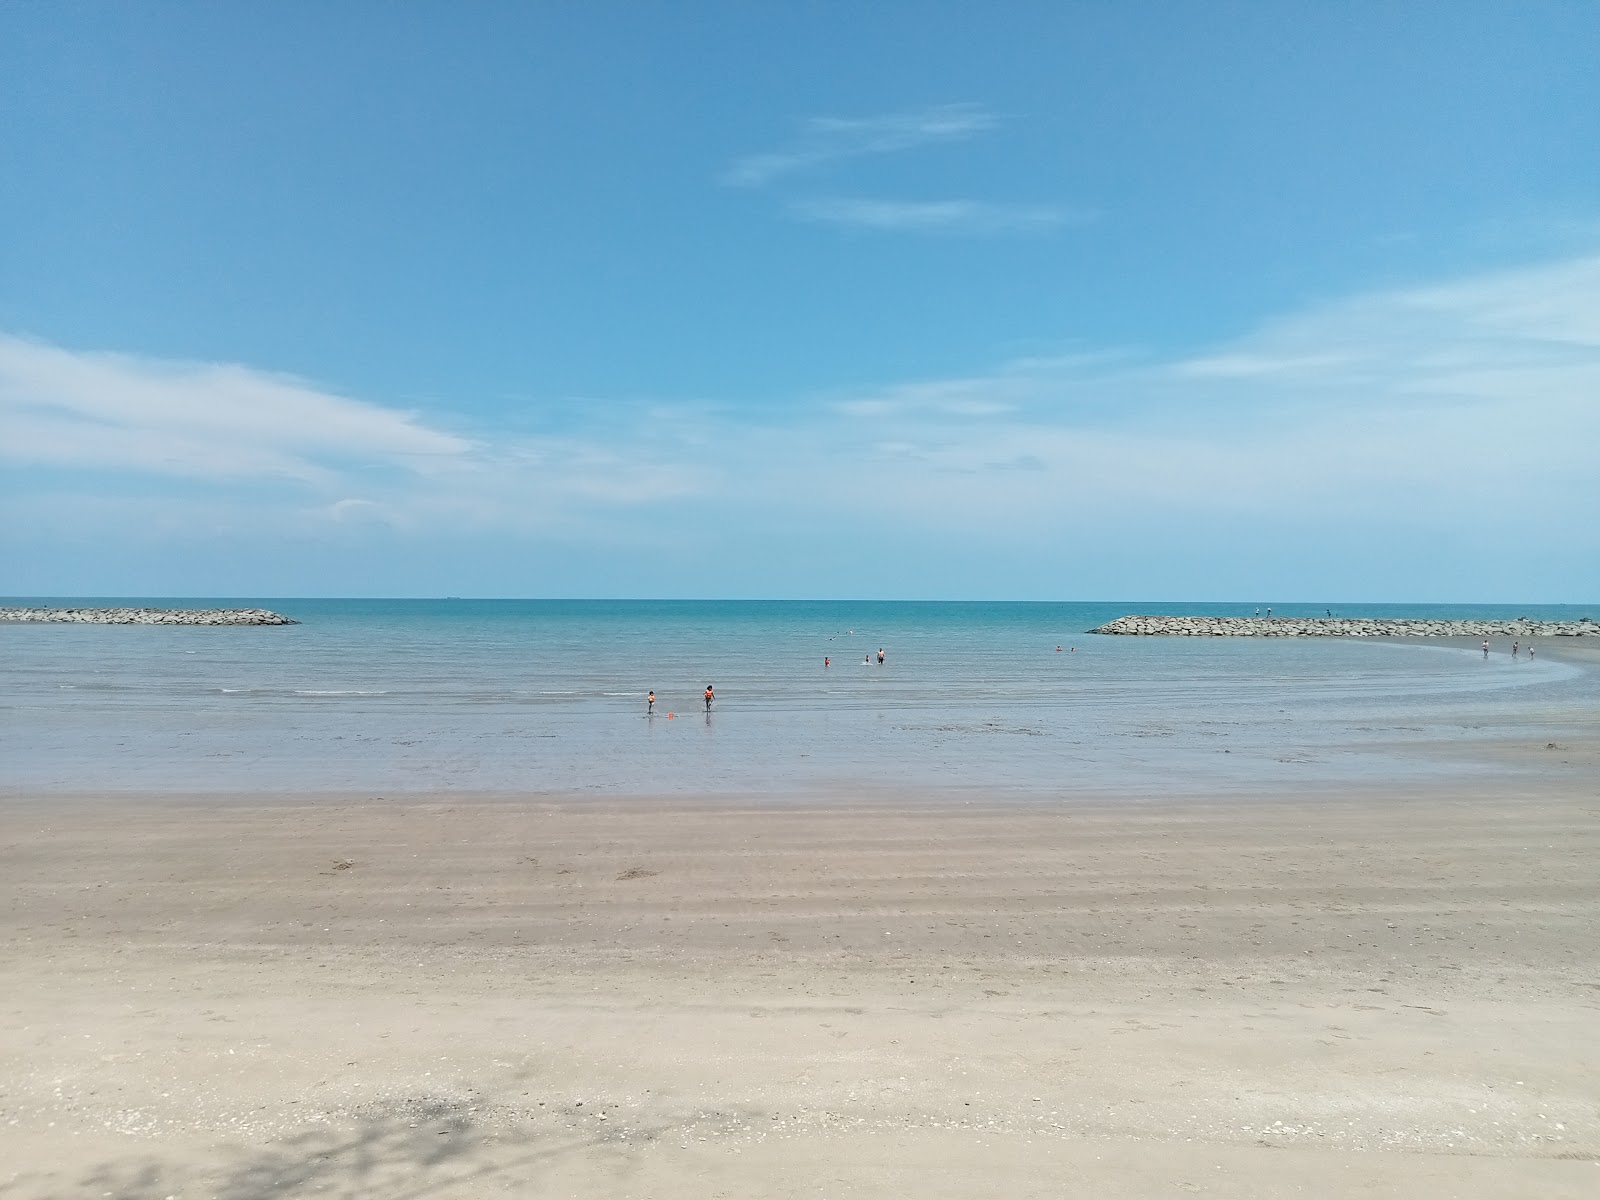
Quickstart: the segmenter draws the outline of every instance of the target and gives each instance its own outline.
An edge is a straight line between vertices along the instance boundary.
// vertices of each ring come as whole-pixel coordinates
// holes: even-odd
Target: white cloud
[[[994,128],[998,120],[980,105],[950,104],[916,110],[855,118],[814,117],[804,122],[800,138],[784,149],[743,157],[731,165],[721,178],[724,183],[735,186],[754,187],[767,185],[779,177],[820,167],[836,160],[895,152],[935,143],[962,140]]]
[[[984,372],[820,398],[810,423],[761,438],[732,429],[719,440],[733,460],[760,466],[726,478],[751,514],[789,508],[788,497],[804,496],[811,521],[895,531],[891,539],[930,538],[949,548],[952,563],[1002,543],[1047,547],[1138,546],[1148,555],[1186,554],[1202,543],[1247,561],[1321,561],[1318,546],[1355,546],[1404,561],[1441,545],[1494,539],[1507,554],[1508,580],[1567,571],[1573,555],[1600,564],[1600,532],[1589,513],[1600,490],[1600,357],[1588,317],[1600,304],[1600,262],[1577,261],[1429,289],[1370,294],[1289,317],[1196,355],[1163,360],[1115,354],[1020,359]],[[1540,297],[1536,314],[1516,297]]]
[[[672,409],[569,435],[471,439],[433,427],[415,414],[339,395],[300,379],[233,364],[176,362],[119,354],[74,351],[27,339],[0,335],[0,460],[46,470],[38,496],[53,496],[31,519],[63,533],[77,522],[105,529],[125,516],[141,536],[170,536],[189,516],[189,528],[244,536],[259,523],[310,533],[383,527],[402,531],[489,530],[543,533],[589,529],[620,512],[698,494],[717,478],[715,463],[684,461],[685,447],[701,436],[684,410]],[[159,499],[148,484],[128,485],[107,478],[129,473],[168,481]],[[80,489],[84,479],[100,483],[88,493]]]
[[[423,472],[469,453],[471,444],[458,436],[427,427],[411,414],[340,396],[298,379],[233,364],[177,362],[98,352],[77,352],[31,340],[0,335],[0,455],[15,462],[65,467],[109,468],[209,478],[278,477],[317,483],[349,464],[383,464]]]
[[[992,234],[1041,231],[1090,219],[1088,214],[1055,206],[995,203],[967,200],[909,201],[835,197],[797,201],[790,206],[792,213],[806,220],[876,230],[923,233]]]
[[[85,384],[51,406],[19,401],[17,358],[52,357],[34,343],[0,342],[4,452],[14,458],[198,475],[197,465],[158,459],[171,442],[233,466],[198,490],[171,482],[155,523],[168,540],[184,537],[183,506],[195,509],[194,526],[249,538],[268,512],[310,537],[456,539],[475,534],[671,557],[687,545],[734,571],[752,546],[801,568],[822,538],[939,546],[955,572],[970,558],[1016,544],[1044,559],[1071,547],[1150,556],[1191,554],[1200,543],[1248,561],[1321,560],[1321,547],[1343,542],[1406,561],[1413,550],[1476,538],[1514,580],[1529,562],[1600,561],[1600,398],[1600,259],[1583,259],[1430,287],[1368,294],[1269,321],[1250,334],[1179,357],[1092,353],[1019,359],[980,371],[742,409],[690,404],[593,404],[594,423],[569,422],[564,436],[460,438],[379,406],[332,397],[298,400],[303,418],[326,412],[344,431],[295,434],[230,398],[219,415],[157,388],[174,369],[83,354],[100,382],[160,390],[147,405],[136,388],[113,403]],[[116,502],[117,481],[106,481],[102,497],[31,505],[32,521],[64,533],[137,525],[142,508]],[[55,415],[64,445],[42,447],[40,431],[11,432],[39,411]],[[263,471],[290,479],[275,491],[257,486]],[[174,370],[197,389],[204,369]],[[245,378],[304,386],[232,367]],[[356,469],[372,461],[400,469]]]

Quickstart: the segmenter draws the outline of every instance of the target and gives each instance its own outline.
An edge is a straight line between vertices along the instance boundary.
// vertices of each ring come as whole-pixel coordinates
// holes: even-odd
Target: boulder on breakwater
[[[1128,615],[1088,631],[1095,634],[1146,636],[1322,637],[1507,637],[1588,636],[1600,638],[1600,624],[1587,617],[1575,621],[1507,620],[1445,620],[1384,618],[1246,617],[1212,617]]]
[[[166,609],[144,608],[0,608],[0,621],[76,623],[129,625],[274,626],[299,624],[296,620],[265,609]]]

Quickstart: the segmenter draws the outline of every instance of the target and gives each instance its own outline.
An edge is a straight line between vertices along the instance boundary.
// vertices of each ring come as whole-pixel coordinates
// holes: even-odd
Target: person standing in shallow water
[[[655,701],[655,695],[653,690],[648,693],[647,702],[647,715],[653,715],[653,709]]]
[[[879,648],[877,652],[877,660],[879,665],[883,665],[885,658],[885,652],[883,648]]]
[[[704,694],[705,708],[707,713],[709,713],[714,698],[714,691],[712,686],[707,684]]]

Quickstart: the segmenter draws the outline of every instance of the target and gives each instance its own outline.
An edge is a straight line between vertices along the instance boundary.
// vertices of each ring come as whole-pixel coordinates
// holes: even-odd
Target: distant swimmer
[[[705,708],[708,714],[714,698],[714,691],[712,686],[708,684],[704,693]]]
[[[653,715],[653,709],[656,699],[653,690],[648,693],[647,702],[647,715]]]
[[[1490,644],[1488,640],[1485,640],[1482,644],[1483,655],[1486,660],[1489,656],[1490,648]]]
[[[883,648],[879,648],[877,652],[877,660],[879,665],[883,665],[885,658],[885,652]]]
[[[829,657],[825,655],[824,664],[825,668],[827,668],[831,665],[831,661]]]
[[[1055,648],[1055,651],[1058,653],[1062,651],[1062,647],[1058,644]]]

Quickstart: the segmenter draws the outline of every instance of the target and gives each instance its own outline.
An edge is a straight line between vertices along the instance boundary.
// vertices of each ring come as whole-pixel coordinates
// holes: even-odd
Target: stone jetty
[[[1284,617],[1262,618],[1128,615],[1088,631],[1095,634],[1130,635],[1268,637],[1502,637],[1523,638],[1553,636],[1600,638],[1600,624],[1587,617],[1575,621],[1505,620],[1430,620],[1416,619]]]
[[[296,620],[265,609],[166,609],[144,608],[0,608],[0,621],[21,622],[54,622],[125,625],[276,626],[299,624]]]

